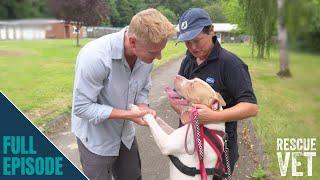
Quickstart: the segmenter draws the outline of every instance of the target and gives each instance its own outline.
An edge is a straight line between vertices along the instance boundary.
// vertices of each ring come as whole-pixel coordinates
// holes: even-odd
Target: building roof
[[[213,23],[215,33],[216,32],[229,32],[237,29],[238,25],[237,24],[225,23]]]
[[[215,23],[211,24],[214,26],[214,31],[217,32],[229,32],[237,29],[238,27],[238,25],[237,24],[225,23]],[[179,24],[176,25],[176,29],[179,33]]]

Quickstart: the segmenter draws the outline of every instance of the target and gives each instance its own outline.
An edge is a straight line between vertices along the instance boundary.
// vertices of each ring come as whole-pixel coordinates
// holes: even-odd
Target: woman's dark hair
[[[207,25],[209,26],[205,26],[202,31],[202,33],[209,34],[212,27],[212,25]]]

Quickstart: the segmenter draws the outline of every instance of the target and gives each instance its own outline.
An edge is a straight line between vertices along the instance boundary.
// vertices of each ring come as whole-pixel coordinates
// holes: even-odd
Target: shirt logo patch
[[[187,21],[183,21],[185,22],[182,22],[181,26],[181,30],[183,30],[187,29],[188,26]]]
[[[216,80],[212,77],[208,77],[207,76],[206,81],[209,85],[213,85],[215,81]]]

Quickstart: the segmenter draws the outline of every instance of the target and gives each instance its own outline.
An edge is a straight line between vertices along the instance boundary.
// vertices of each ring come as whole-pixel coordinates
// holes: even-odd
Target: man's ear
[[[214,35],[214,26],[212,25],[209,32],[210,35]]]
[[[129,42],[131,48],[136,48],[136,43],[137,41],[135,36],[128,36]]]
[[[217,100],[218,100],[220,105],[222,106],[226,106],[226,103],[220,93],[216,92]]]

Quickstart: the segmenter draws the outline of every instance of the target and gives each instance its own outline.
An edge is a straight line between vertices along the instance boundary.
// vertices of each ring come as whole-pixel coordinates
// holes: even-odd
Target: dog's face
[[[226,104],[221,95],[213,90],[209,84],[198,78],[195,78],[191,80],[189,80],[183,77],[184,76],[177,75],[174,81],[175,91],[176,89],[177,93],[187,100],[192,103],[201,104],[205,105],[215,110],[222,106],[225,106]]]

